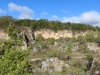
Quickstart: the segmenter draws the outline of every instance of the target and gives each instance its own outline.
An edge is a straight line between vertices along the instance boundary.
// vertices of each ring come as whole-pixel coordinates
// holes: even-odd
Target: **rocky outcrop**
[[[0,42],[4,40],[8,40],[10,38],[6,32],[2,29],[0,27]],[[4,50],[0,49],[0,55],[3,55],[4,54]]]
[[[100,50],[100,46],[99,48],[98,43],[87,43],[87,46],[89,50],[96,52],[98,50]]]
[[[66,63],[65,62],[65,61],[60,60],[56,57],[52,57],[50,58],[46,57],[46,58],[41,59],[43,58],[39,58],[31,59],[31,63],[36,64],[38,64],[36,65],[38,66],[34,65],[32,71],[35,73],[39,72],[43,73],[44,72],[48,72],[50,75],[54,72],[61,72],[63,69],[64,66],[67,70],[69,67],[70,66]]]
[[[0,27],[0,41],[9,39],[9,37],[7,33],[2,29]]]
[[[18,36],[22,36],[23,38],[23,43],[24,45],[22,47],[23,50],[26,50],[29,44],[30,45],[34,45],[35,41],[34,40],[35,38],[34,33],[32,29],[33,28],[27,27],[22,27],[21,30],[20,34],[18,34]],[[7,40],[10,38],[6,32],[2,29],[0,29],[0,41]]]
[[[64,64],[64,61],[62,61],[55,57],[51,57],[53,58],[48,58],[44,61],[41,62],[41,64],[42,68],[40,69],[44,69],[42,70],[47,71],[48,70],[50,72],[61,72],[62,71],[62,67],[65,66],[67,67],[65,68],[68,68],[68,64]]]
[[[32,45],[33,46],[35,42],[34,40],[35,40],[34,32],[33,32],[32,28],[28,27],[22,27],[21,32],[21,36],[22,34],[24,46],[22,48],[23,50],[27,49],[28,45]]]
[[[90,70],[91,75],[100,75],[100,56],[98,52],[97,54],[94,58],[92,64],[92,66]]]
[[[87,33],[85,32],[78,32],[74,33],[70,30],[60,30],[56,32],[52,31],[54,30],[46,29],[40,29],[42,30],[38,30],[34,32],[35,36],[38,36],[36,35],[41,34],[44,38],[48,39],[46,38],[50,38],[59,39],[60,37],[64,37],[62,38],[66,37],[70,38],[75,37],[77,37],[81,35],[83,36]]]

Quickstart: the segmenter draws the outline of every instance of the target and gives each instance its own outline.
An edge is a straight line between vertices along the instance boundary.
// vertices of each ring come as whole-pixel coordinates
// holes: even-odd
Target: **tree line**
[[[27,19],[16,19],[11,16],[1,16],[0,19],[0,27],[4,28],[4,29],[8,26],[9,22],[13,22],[17,27],[24,26],[30,27],[34,29],[33,30],[43,29],[44,28],[51,29],[55,31],[66,29],[69,30],[79,30],[83,31],[88,30],[95,30],[93,31],[98,30],[100,31],[100,28],[98,26],[94,27],[94,26],[88,24],[76,23],[67,22],[63,22],[56,20],[57,21],[45,19],[34,20],[33,18],[33,20]]]

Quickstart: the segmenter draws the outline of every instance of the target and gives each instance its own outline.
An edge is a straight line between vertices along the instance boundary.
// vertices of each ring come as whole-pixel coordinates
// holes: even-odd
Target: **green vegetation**
[[[24,51],[21,49],[22,44],[22,40],[20,39],[23,39],[17,36],[18,32],[17,30],[12,23],[10,23],[7,29],[7,32],[10,37],[10,39],[6,41],[2,41],[0,49],[1,48],[3,51],[4,49],[4,55],[0,55],[0,75],[30,75],[31,74],[30,67],[31,69],[30,63],[28,59],[29,52],[28,51],[30,50]]]
[[[75,31],[76,30],[80,31],[91,30],[96,31],[96,30],[100,31],[100,28],[98,27],[94,27],[90,25],[78,23],[71,23],[69,22],[63,23],[57,20],[55,21],[50,21],[46,19],[35,20],[23,19],[19,20],[15,19],[11,16],[1,16],[0,19],[0,27],[4,28],[4,29],[8,26],[9,22],[13,22],[15,25],[21,27],[19,26],[23,26],[32,27],[34,29],[32,30],[44,29],[44,28],[48,29],[52,29],[52,30],[56,31],[64,29]]]
[[[0,28],[3,28],[8,35],[9,35],[10,39],[1,41],[0,44],[0,51],[1,51],[5,52],[1,55],[0,56],[0,75],[50,75],[49,71],[49,67],[46,71],[42,70],[40,71],[41,66],[41,62],[50,58],[54,57],[55,58],[59,58],[56,60],[59,60],[59,64],[61,62],[63,63],[62,70],[61,72],[52,72],[51,75],[67,75],[65,74],[74,75],[90,75],[91,69],[90,69],[93,59],[97,54],[95,53],[98,53],[98,58],[99,56],[99,52],[94,52],[90,51],[88,47],[88,43],[94,43],[98,44],[98,48],[100,45],[100,28],[98,27],[94,27],[90,25],[78,23],[71,23],[69,22],[63,23],[59,21],[50,21],[46,19],[34,20],[25,19],[21,20],[14,19],[13,17],[9,16],[1,16],[0,19]],[[71,30],[74,35],[76,31],[78,33],[87,31],[86,35],[82,36],[81,35],[76,38],[76,37],[71,38],[63,37],[62,37],[58,39],[50,38],[46,39],[40,34],[36,36],[35,37],[35,45],[30,45],[33,47],[31,48],[29,48],[30,43],[27,50],[22,50],[23,43],[23,39],[22,36],[18,36],[19,32],[20,34],[21,27],[23,27],[23,26],[27,27],[31,27],[35,32],[35,30],[44,29],[50,29],[55,31],[56,32],[59,30],[63,30],[63,29],[67,30]],[[40,59],[34,62],[30,62],[31,59]],[[98,61],[97,61],[93,63],[97,66],[100,64]],[[32,50],[34,49],[38,51],[36,53],[32,53]],[[67,67],[63,64],[68,64],[68,67]],[[54,68],[52,65],[50,68]],[[55,64],[56,66],[57,68],[57,64]],[[77,45],[78,47],[78,48],[76,47]],[[72,49],[75,48],[75,50]],[[95,68],[92,69],[95,70]],[[50,64],[52,64],[51,62]]]

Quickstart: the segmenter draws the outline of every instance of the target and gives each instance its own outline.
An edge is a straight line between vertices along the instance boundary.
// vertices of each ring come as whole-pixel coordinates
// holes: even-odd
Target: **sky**
[[[45,19],[43,18],[50,20],[58,20],[62,22],[68,22],[77,23],[81,23],[90,24],[94,26],[100,26],[100,0],[0,0],[0,16],[4,16],[8,15],[13,17],[17,19],[34,19],[36,20],[41,19]]]

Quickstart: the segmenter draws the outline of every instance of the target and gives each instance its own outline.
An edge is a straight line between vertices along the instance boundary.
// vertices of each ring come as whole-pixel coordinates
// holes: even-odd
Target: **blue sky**
[[[91,24],[95,26],[98,25],[99,27],[100,23],[100,0],[1,0],[0,5],[0,16],[5,15],[10,15],[14,17],[14,18],[21,19],[38,19],[45,18],[51,20],[59,20],[63,22],[68,22],[81,23]]]

